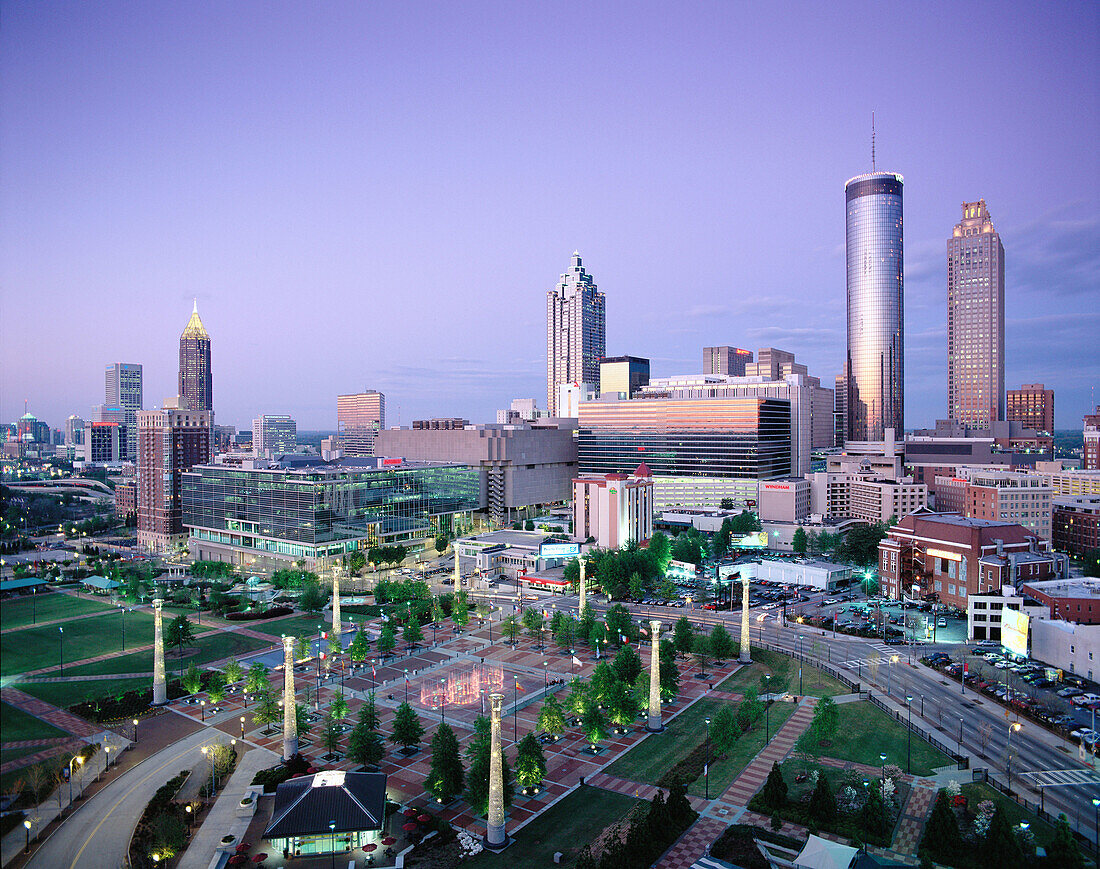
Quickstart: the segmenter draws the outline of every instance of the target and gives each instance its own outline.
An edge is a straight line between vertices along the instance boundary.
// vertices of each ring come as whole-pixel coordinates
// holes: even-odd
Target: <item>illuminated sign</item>
[[[382,463],[383,466],[395,465],[399,465],[403,463],[404,459],[399,457],[397,458],[383,458]]]
[[[563,558],[579,556],[580,552],[580,543],[545,543],[540,546],[539,556],[545,558]]]
[[[960,554],[943,550],[930,548],[926,550],[928,555],[953,561],[958,562],[963,560]]]
[[[694,580],[696,576],[696,565],[689,562],[674,560],[670,560],[666,572],[667,577],[675,579],[679,579]]]
[[[1021,611],[1004,608],[1001,614],[1001,644],[1015,654],[1024,657],[1028,656],[1028,638],[1029,616]]]
[[[729,545],[732,548],[751,548],[762,549],[768,547],[768,532],[764,531],[759,531],[739,537],[731,537]]]
[[[790,484],[765,484],[763,488],[767,490],[773,490],[790,491]]]

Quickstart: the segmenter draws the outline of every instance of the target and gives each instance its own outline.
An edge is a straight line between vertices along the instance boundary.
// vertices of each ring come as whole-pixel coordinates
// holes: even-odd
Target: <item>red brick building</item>
[[[1054,390],[1045,388],[1043,383],[1037,384],[1023,384],[1019,389],[1007,391],[1007,420],[1021,423],[1025,427],[1049,434],[1054,434]]]
[[[1085,415],[1083,419],[1083,433],[1084,443],[1082,468],[1086,470],[1095,470],[1100,469],[1100,406],[1096,406],[1096,413]]]
[[[136,514],[137,504],[136,500],[137,486],[135,481],[127,481],[116,485],[115,492],[115,515],[120,518],[124,519],[132,514]]]
[[[968,595],[1000,589],[1002,585],[1054,578],[1068,574],[1068,557],[1051,553],[1049,544],[1016,523],[966,518],[958,514],[943,514],[921,511],[903,518],[879,545],[879,568],[884,595],[899,600],[903,588],[909,596],[916,585],[919,597],[938,601],[966,610]]]
[[[1055,549],[1075,555],[1081,555],[1091,549],[1100,549],[1100,496],[1081,496],[1077,497],[1058,497],[1053,500],[1052,519],[1052,529],[1053,543]]]
[[[1074,578],[1037,582],[1025,583],[1021,589],[1024,593],[1050,608],[1050,618],[1081,624],[1100,624],[1100,580],[1087,578]]]

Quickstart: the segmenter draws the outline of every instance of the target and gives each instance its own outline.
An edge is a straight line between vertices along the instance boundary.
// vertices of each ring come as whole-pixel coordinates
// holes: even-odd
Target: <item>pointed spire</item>
[[[186,326],[181,335],[181,339],[198,338],[209,340],[210,337],[203,324],[199,316],[197,309],[197,299],[195,299],[192,314]]]
[[[193,300],[193,314],[198,314],[197,307],[197,298],[196,296]]]

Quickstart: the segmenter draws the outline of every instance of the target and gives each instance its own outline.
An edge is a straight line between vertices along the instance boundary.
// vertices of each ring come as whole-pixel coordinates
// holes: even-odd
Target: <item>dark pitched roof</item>
[[[303,776],[280,784],[277,789],[272,819],[264,835],[265,839],[326,834],[330,832],[330,823],[335,822],[335,833],[375,829],[382,829],[387,778],[384,773],[362,773],[335,771],[325,771],[309,776]]]

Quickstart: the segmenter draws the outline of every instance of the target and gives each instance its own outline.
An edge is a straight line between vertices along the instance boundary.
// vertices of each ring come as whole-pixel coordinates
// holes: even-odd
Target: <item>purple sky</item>
[[[1006,249],[1009,387],[1037,380],[1055,388],[1057,427],[1078,427],[1100,377],[1100,8],[1094,3],[808,4],[758,3],[562,4],[21,2],[5,4],[0,38],[0,281],[0,420],[13,420],[28,408],[55,426],[103,401],[102,367],[112,360],[144,364],[146,407],[176,393],[177,341],[195,297],[212,338],[217,421],[247,428],[255,413],[291,413],[303,428],[335,427],[335,394],[370,387],[386,392],[390,425],[433,414],[487,421],[514,396],[545,400],[545,297],[576,247],[607,298],[608,352],[651,357],[654,375],[697,372],[707,343],[787,348],[830,385],[844,358],[844,181],[870,167],[870,110],[876,109],[878,167],[905,175],[907,427],[946,415],[946,240],[965,200],[985,197]]]

